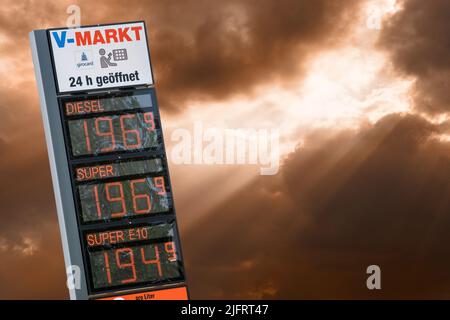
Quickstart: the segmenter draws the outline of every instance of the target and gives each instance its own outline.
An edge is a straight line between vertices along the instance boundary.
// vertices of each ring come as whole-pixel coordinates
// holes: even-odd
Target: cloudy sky
[[[3,0],[0,12],[0,170],[0,298],[67,298],[63,261],[46,148],[28,40],[28,31],[66,25],[68,4],[77,4],[81,9],[81,24],[146,20],[158,95],[169,154],[173,144],[171,133],[178,128],[192,129],[195,121],[219,128],[257,128],[278,129],[280,133],[281,168],[275,176],[260,176],[258,167],[249,165],[170,165],[187,272],[192,298],[450,298],[450,58],[450,2],[446,0],[326,0],[128,1],[19,1]],[[366,290],[366,266],[378,264],[382,272],[382,291]]]

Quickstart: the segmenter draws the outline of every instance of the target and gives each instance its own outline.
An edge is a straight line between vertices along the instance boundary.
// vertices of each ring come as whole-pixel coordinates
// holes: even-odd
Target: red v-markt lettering
[[[118,43],[125,42],[139,41],[141,38],[142,26],[135,26],[131,27],[127,27],[109,28],[101,30],[89,31],[75,31],[76,46],[86,46],[100,44]]]

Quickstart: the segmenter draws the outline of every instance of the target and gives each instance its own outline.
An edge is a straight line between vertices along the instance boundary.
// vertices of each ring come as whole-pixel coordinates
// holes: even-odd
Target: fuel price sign
[[[72,299],[188,299],[183,261],[160,117],[152,76],[143,22],[73,29],[39,30],[31,32],[30,36],[46,136],[66,267],[68,271],[69,291]],[[109,68],[113,74],[120,63],[138,55],[142,60],[122,64],[117,72],[132,74],[134,69],[147,81],[133,86],[124,86],[104,91],[96,89],[80,91],[76,88],[72,89],[61,80],[68,77],[73,70],[80,74],[76,67],[63,65],[68,63],[67,54],[72,43],[78,44],[73,54],[84,54],[81,59],[92,59],[80,67],[92,66],[85,78],[103,77],[104,69]],[[108,35],[111,43],[98,43],[99,35]],[[135,38],[124,36],[121,43],[119,35],[130,31]],[[73,34],[74,42],[67,40],[68,33]],[[99,56],[89,54],[99,48]],[[105,60],[104,56],[109,50],[112,54]],[[141,47],[143,38],[145,43],[145,53]],[[132,38],[139,42],[131,44]]]

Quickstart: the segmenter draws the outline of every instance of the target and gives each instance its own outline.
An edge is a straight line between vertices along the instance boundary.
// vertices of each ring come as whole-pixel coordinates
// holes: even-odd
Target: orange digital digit
[[[150,131],[154,131],[156,127],[155,124],[153,112],[148,112],[144,113],[144,122],[151,125],[150,126],[148,129]]]
[[[173,262],[177,260],[177,255],[175,250],[175,246],[174,242],[166,242],[164,245],[166,253],[170,254],[170,256],[168,256],[168,261]]]
[[[88,152],[91,152],[91,145],[89,135],[88,129],[87,122],[85,119],[83,122],[83,125],[85,137],[86,148]]]
[[[101,207],[99,197],[98,186],[96,185],[92,188],[94,189],[94,193],[96,205],[97,215],[100,220],[102,217]]]
[[[135,265],[134,256],[133,252],[131,248],[124,248],[122,249],[117,249],[115,253],[117,266],[122,269],[127,268],[131,268],[132,273],[132,277],[128,279],[121,280],[121,283],[126,283],[135,282],[137,278],[136,277],[136,270]],[[127,253],[130,259],[130,263],[122,263],[120,256],[121,256],[121,253]]]
[[[105,266],[107,278],[109,284],[113,283],[112,282],[111,275],[111,273],[109,261],[108,253],[106,252],[104,252]]]
[[[155,186],[160,189],[157,193],[159,195],[165,195],[166,193],[165,185],[163,177],[155,177],[154,180]]]
[[[109,202],[120,202],[121,206],[121,211],[117,212],[111,213],[111,217],[121,217],[125,215],[126,211],[126,206],[124,196],[123,187],[121,182],[113,182],[105,184],[106,197]],[[110,191],[112,187],[117,187],[119,191],[119,196],[115,197],[111,196],[111,191]]]
[[[155,264],[157,268],[158,272],[158,274],[161,278],[162,274],[161,265],[160,259],[159,252],[157,245],[154,245],[155,259],[146,260],[145,256],[145,252],[144,248],[141,248],[141,252],[142,262],[146,265],[151,264]]]
[[[125,147],[129,149],[133,149],[141,147],[141,143],[140,134],[138,130],[134,129],[126,129],[126,125],[125,120],[128,119],[134,119],[137,117],[133,114],[126,114],[128,115],[124,115],[120,116],[120,123],[122,132],[122,136],[123,142]],[[135,139],[136,143],[128,143],[128,138],[130,135],[135,136],[134,141]]]
[[[110,137],[111,142],[109,147],[105,147],[100,149],[101,152],[106,152],[113,151],[116,147],[114,132],[112,120],[110,117],[100,117],[95,119],[95,123],[96,133],[98,136],[105,137]],[[100,128],[100,123],[103,122],[107,122],[109,130],[107,131],[101,131]]]
[[[139,183],[146,183],[146,179],[136,179],[138,180],[134,180],[130,181],[130,184],[132,192],[132,199],[134,212],[138,214],[142,214],[149,213],[151,210],[151,205],[150,196],[147,194],[136,194],[135,189],[135,185]],[[145,208],[139,209],[138,202],[139,199],[144,200],[146,204]]]

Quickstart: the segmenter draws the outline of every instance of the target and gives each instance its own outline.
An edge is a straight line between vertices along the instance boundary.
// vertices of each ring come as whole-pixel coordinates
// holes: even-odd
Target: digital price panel
[[[159,284],[179,280],[183,277],[182,265],[174,238],[174,221],[152,225],[145,225],[137,227],[85,233],[85,238],[88,248],[89,263],[92,274],[92,286],[96,289],[119,287],[129,284],[142,283]]]
[[[66,117],[66,125],[68,129],[70,138],[69,142],[71,157],[94,156],[119,152],[136,151],[159,148],[161,141],[161,129],[155,120],[154,105],[151,95],[139,93],[129,96],[121,96],[114,98],[109,97],[101,99],[92,100],[70,101],[64,102],[63,111]]]
[[[159,286],[184,282],[184,272],[179,245],[170,183],[168,174],[166,156],[164,151],[160,120],[154,88],[103,95],[60,98],[60,107],[67,148],[67,157],[70,164],[74,198],[87,271],[89,291],[94,295],[107,293],[113,290],[131,289],[143,286]]]
[[[171,199],[170,192],[168,192],[167,179],[163,174],[164,170],[161,158],[150,159],[106,164],[88,167],[79,167],[75,170],[77,185],[77,194],[81,208],[81,214],[82,222],[102,221],[127,217],[147,215],[168,212],[171,208]],[[105,182],[98,181],[94,182],[87,182],[106,178],[112,178],[119,178]],[[135,176],[131,180],[127,176]]]
[[[69,288],[71,299],[133,299],[141,300],[164,299],[188,299],[188,292],[171,184],[156,94],[153,83],[144,21],[66,29],[36,30],[30,33],[30,38],[49,157]],[[107,42],[97,43],[101,37],[109,38]],[[115,33],[129,36],[110,38]]]

